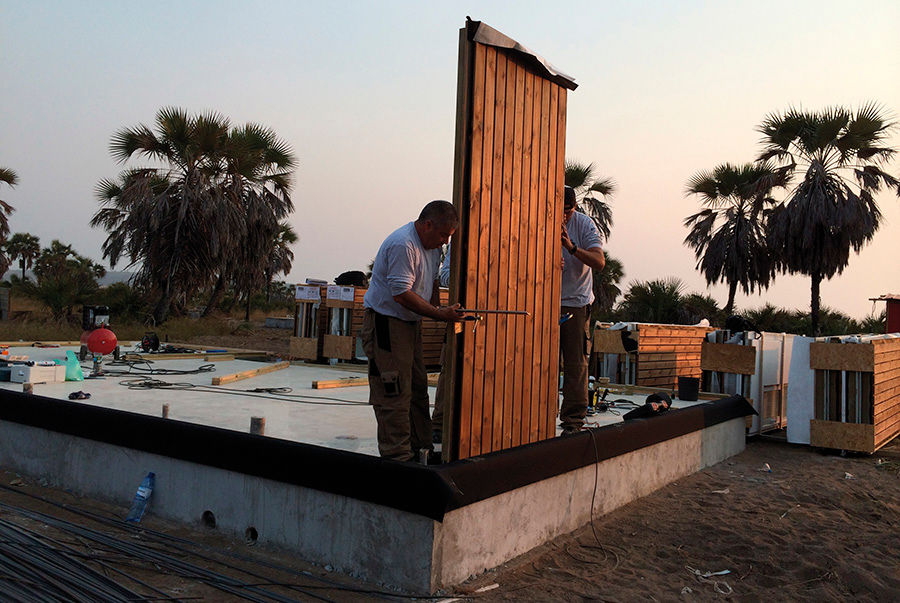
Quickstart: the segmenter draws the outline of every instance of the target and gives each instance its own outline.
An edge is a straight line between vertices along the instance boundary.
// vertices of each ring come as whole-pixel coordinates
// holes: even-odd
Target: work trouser
[[[447,372],[450,368],[445,365],[447,350],[447,342],[451,334],[447,333],[441,348],[440,361],[441,369],[436,387],[435,404],[431,419],[433,431],[441,432],[443,428],[444,407],[446,403],[444,396],[444,388]],[[452,328],[452,324],[451,326],[447,328]]]
[[[588,360],[591,345],[589,324],[591,306],[587,305],[582,307],[561,307],[561,314],[571,313],[572,317],[560,325],[560,350],[563,369],[563,399],[559,414],[560,422],[563,427],[579,428],[583,426],[588,400]]]
[[[377,313],[370,309],[366,309],[360,334],[364,350],[369,360],[369,377],[370,399],[376,418],[379,453],[382,457],[405,461],[414,459],[415,450],[432,447],[426,370],[423,357],[421,327],[420,321],[405,321]]]

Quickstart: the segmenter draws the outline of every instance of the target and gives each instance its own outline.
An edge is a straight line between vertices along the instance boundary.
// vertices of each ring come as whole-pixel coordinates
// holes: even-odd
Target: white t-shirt
[[[413,221],[396,230],[385,239],[376,256],[368,289],[364,298],[364,307],[372,309],[379,313],[407,321],[421,321],[421,316],[405,308],[395,301],[392,297],[411,290],[426,301],[430,301],[434,281],[437,277],[440,258],[440,249],[425,250],[415,229]]]
[[[592,303],[594,299],[592,269],[563,248],[562,254],[564,262],[561,289],[561,306],[578,307],[585,306]],[[602,240],[595,224],[587,215],[576,211],[572,215],[566,225],[569,238],[578,248],[587,250],[601,247]]]

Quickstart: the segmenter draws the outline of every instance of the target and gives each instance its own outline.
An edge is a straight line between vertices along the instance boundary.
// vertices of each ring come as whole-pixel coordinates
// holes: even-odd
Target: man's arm
[[[464,315],[457,311],[460,305],[448,306],[441,307],[430,304],[421,297],[412,291],[409,290],[401,294],[393,296],[393,299],[403,307],[417,314],[441,321],[450,322],[456,322],[462,320]]]
[[[600,246],[592,247],[589,249],[584,249],[576,247],[569,237],[565,224],[563,224],[561,232],[561,241],[563,249],[591,268],[599,271],[603,269],[605,265],[605,256]]]

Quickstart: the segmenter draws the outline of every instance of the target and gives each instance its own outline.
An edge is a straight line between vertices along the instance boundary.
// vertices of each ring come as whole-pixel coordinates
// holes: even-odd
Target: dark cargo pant
[[[588,401],[588,362],[591,346],[589,321],[591,305],[580,307],[561,307],[561,315],[572,312],[572,317],[560,326],[560,349],[563,368],[563,399],[559,414],[560,422],[563,427],[579,428],[583,427]]]
[[[360,334],[364,350],[369,360],[369,376],[370,402],[373,406],[378,427],[377,434],[379,452],[382,457],[403,461],[414,460],[415,450],[432,447],[432,436],[426,371],[423,358],[421,328],[420,321],[409,322],[377,313],[370,309],[366,309]]]

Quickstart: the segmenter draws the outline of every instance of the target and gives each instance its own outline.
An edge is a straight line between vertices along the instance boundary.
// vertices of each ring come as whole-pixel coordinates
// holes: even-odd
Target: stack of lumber
[[[715,329],[708,327],[675,325],[637,324],[638,341],[636,385],[659,387],[675,387],[678,376],[701,377],[701,347],[707,333]]]

